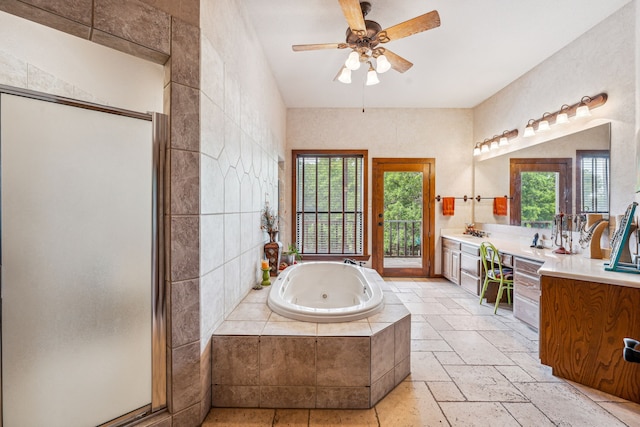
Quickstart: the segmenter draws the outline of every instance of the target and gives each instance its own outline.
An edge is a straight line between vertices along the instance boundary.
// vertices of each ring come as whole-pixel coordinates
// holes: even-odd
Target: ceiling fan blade
[[[349,46],[345,43],[329,43],[325,44],[314,44],[292,45],[293,51],[307,51],[311,50],[334,49],[343,49]]]
[[[364,36],[366,33],[366,28],[362,11],[359,0],[339,0],[340,5],[342,9],[344,15],[351,31],[358,36]]]
[[[394,53],[387,49],[385,49],[384,54],[387,59],[391,64],[391,67],[398,72],[403,73],[410,69],[414,64],[400,56]]]
[[[402,38],[440,26],[441,23],[439,13],[435,10],[393,26],[386,29],[380,32],[377,37],[380,42],[384,43]]]

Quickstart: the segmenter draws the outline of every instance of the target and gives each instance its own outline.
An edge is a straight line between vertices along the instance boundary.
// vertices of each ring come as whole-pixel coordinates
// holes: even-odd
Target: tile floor
[[[387,427],[416,426],[574,426],[587,427],[640,426],[640,405],[623,400],[552,376],[550,368],[540,364],[537,357],[538,334],[514,318],[509,307],[501,308],[495,316],[491,305],[479,305],[476,297],[443,279],[384,279],[412,313],[412,334],[411,375],[372,409],[363,410],[238,409],[213,408],[202,427],[225,426],[376,426]]]

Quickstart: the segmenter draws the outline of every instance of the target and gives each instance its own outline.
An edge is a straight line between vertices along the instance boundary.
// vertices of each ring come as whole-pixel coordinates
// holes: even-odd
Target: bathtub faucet
[[[359,265],[358,264],[355,260],[349,258],[345,258],[344,261],[345,264],[355,265]]]

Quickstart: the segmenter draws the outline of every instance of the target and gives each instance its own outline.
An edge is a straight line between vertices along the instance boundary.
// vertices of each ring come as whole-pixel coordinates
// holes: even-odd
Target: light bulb
[[[356,70],[360,68],[360,58],[358,52],[354,51],[352,51],[345,62],[345,66],[349,69],[352,70]]]
[[[376,62],[377,68],[376,66],[376,71],[379,73],[384,73],[390,69],[391,65],[385,55],[381,55],[377,57]]]
[[[343,67],[343,68],[338,79],[341,82],[346,84],[350,84],[351,82],[351,71],[348,67]]]
[[[366,84],[367,86],[374,85],[380,83],[376,71],[372,68],[371,67],[367,73],[367,77]]]

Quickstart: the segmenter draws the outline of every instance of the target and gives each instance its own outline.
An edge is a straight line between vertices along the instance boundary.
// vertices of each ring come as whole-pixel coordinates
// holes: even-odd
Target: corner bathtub
[[[369,280],[363,267],[336,262],[305,262],[286,268],[273,283],[268,298],[268,306],[276,313],[291,319],[304,321],[325,323],[330,322],[346,322],[365,318],[378,312],[384,307],[383,292],[379,284],[373,280]]]

